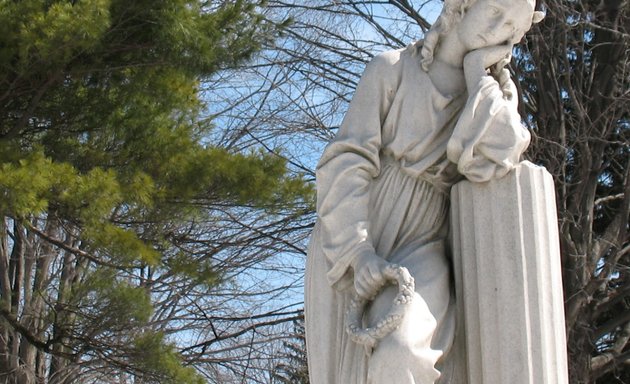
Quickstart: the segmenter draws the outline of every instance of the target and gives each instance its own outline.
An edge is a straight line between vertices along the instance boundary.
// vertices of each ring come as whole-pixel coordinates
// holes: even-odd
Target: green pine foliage
[[[255,2],[242,0],[224,2],[185,0],[48,0],[0,1],[0,209],[5,233],[0,252],[0,291],[4,321],[0,323],[0,372],[28,372],[27,377],[54,377],[62,369],[80,371],[81,358],[102,359],[102,365],[124,366],[124,371],[153,378],[155,382],[192,383],[201,382],[192,369],[185,367],[165,336],[147,329],[153,309],[151,291],[133,271],[151,267],[155,273],[178,275],[209,286],[222,280],[208,260],[201,261],[187,253],[174,251],[173,228],[208,214],[202,207],[220,203],[276,212],[296,204],[311,204],[313,192],[301,177],[289,174],[284,161],[277,154],[260,152],[237,153],[202,143],[212,128],[212,121],[203,117],[204,105],[199,96],[200,83],[217,71],[247,59],[279,30],[277,25],[269,24],[258,14]],[[22,342],[23,356],[17,356],[10,350]],[[135,346],[129,354],[124,354],[130,344]],[[131,336],[141,329],[143,337]]]
[[[153,377],[145,378],[145,382],[149,383],[164,384],[202,384],[206,382],[195,373],[194,369],[182,366],[180,358],[172,345],[167,344],[162,333],[148,332],[136,337],[133,343],[133,350],[131,354],[133,361],[153,372]]]

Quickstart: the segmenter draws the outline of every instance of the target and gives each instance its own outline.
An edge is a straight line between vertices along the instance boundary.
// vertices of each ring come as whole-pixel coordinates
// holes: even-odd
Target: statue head
[[[440,39],[461,23],[469,25],[478,24],[481,29],[487,18],[495,18],[500,21],[505,20],[510,23],[510,33],[506,34],[506,25],[497,25],[496,29],[501,29],[505,39],[503,43],[516,44],[533,24],[540,22],[544,17],[544,12],[535,11],[536,0],[445,0],[442,12],[430,30],[426,33],[422,49],[422,67],[426,72],[434,59],[435,50],[439,48]],[[474,20],[465,20],[467,13],[474,5]],[[506,12],[514,12],[507,15],[502,15]],[[494,31],[487,32],[492,35]],[[465,39],[466,35],[461,37]],[[488,45],[492,45],[489,41]]]

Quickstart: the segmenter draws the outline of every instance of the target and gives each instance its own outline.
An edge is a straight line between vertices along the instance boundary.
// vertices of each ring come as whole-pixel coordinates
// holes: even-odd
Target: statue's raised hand
[[[365,299],[370,299],[376,295],[380,289],[385,283],[386,280],[383,274],[383,270],[388,264],[385,260],[373,253],[362,253],[355,258],[352,264],[354,272],[354,286],[356,291],[359,296]]]
[[[466,82],[469,92],[473,91],[482,77],[487,75],[487,70],[493,66],[502,67],[508,63],[513,46],[510,42],[502,45],[485,47],[471,51],[465,56],[463,65]]]

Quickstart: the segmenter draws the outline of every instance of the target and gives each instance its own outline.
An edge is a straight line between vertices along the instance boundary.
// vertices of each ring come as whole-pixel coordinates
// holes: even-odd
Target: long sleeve
[[[352,282],[347,270],[355,257],[364,252],[375,253],[369,232],[368,213],[370,182],[380,174],[381,128],[396,91],[398,74],[395,67],[400,54],[397,50],[376,56],[368,65],[357,87],[355,94],[336,137],[325,150],[317,168],[317,209],[321,234],[322,249],[331,266],[327,276],[331,286],[341,290]]]
[[[522,154],[529,144],[530,134],[522,124],[517,108],[518,104],[514,83],[509,83],[513,91],[511,97],[505,97],[497,81],[492,76],[483,76],[479,82],[474,92],[470,92],[468,100],[458,121],[453,134],[447,146],[447,153],[449,160],[458,165],[458,171],[472,181],[481,182],[504,176],[519,163]]]

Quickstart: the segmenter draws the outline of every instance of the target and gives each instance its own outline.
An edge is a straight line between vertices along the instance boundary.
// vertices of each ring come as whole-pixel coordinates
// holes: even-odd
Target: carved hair
[[[445,0],[442,12],[432,27],[425,36],[421,53],[422,57],[421,63],[424,70],[428,71],[430,66],[434,59],[434,53],[439,43],[441,37],[447,34],[454,25],[461,21],[468,8],[474,4],[477,0]]]

